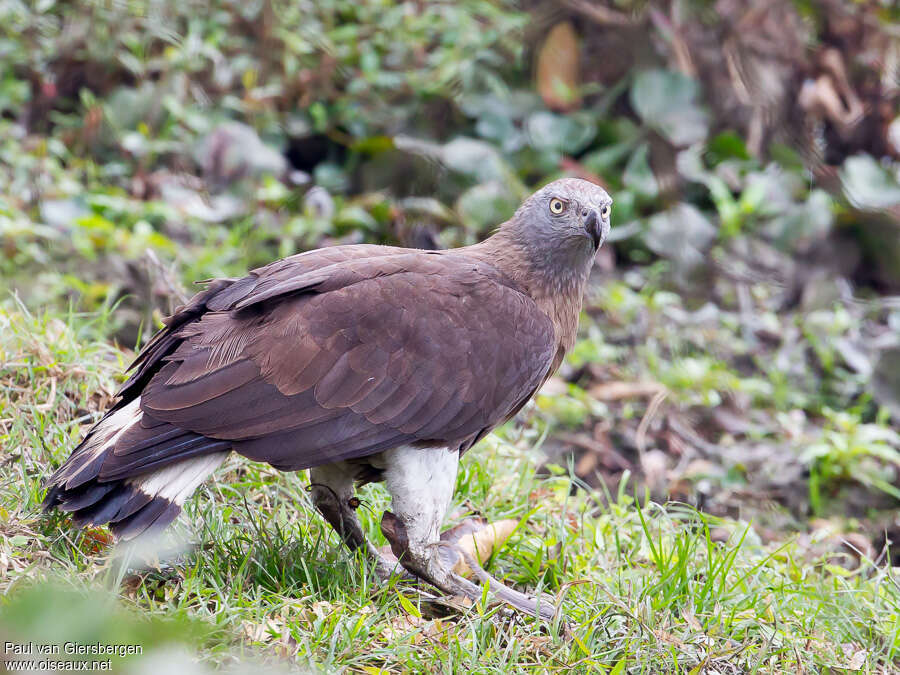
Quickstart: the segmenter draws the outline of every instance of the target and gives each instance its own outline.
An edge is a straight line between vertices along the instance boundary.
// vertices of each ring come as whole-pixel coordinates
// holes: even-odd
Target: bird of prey
[[[318,249],[279,260],[237,279],[216,279],[172,315],[138,355],[113,407],[93,426],[68,459],[50,478],[43,506],[70,512],[76,526],[106,524],[120,540],[165,527],[178,515],[186,499],[233,451],[285,471],[309,470],[312,502],[348,546],[371,554],[380,575],[389,575],[397,567],[366,540],[355,511],[354,486],[383,480],[393,500],[380,525],[404,570],[448,593],[481,599],[481,587],[453,572],[440,551],[440,527],[451,499],[460,456],[482,437],[517,413],[557,368],[574,342],[584,289],[595,254],[609,232],[611,198],[602,188],[583,180],[568,178],[554,181],[530,196],[494,234],[478,244],[450,250],[428,251],[373,245],[349,245]],[[552,616],[553,607],[501,584],[482,571],[479,577],[499,599],[542,617]]]

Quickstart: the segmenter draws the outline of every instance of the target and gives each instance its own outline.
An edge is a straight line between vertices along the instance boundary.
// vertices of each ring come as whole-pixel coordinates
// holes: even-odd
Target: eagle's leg
[[[440,528],[453,493],[458,463],[458,453],[442,448],[399,448],[385,454],[385,484],[392,497],[392,511],[384,512],[381,524],[382,531],[389,542],[394,553],[407,570],[449,594],[465,596],[474,601],[482,599],[482,587],[453,572],[447,557],[441,555],[441,547],[453,545],[440,540]],[[509,588],[492,577],[472,560],[467,560],[482,583],[488,584],[491,592],[494,596],[519,610],[546,620],[552,620],[557,612],[553,604]]]
[[[396,563],[385,556],[366,538],[358,519],[354,497],[355,468],[346,462],[337,462],[309,469],[310,481],[309,488],[312,500],[318,511],[339,535],[347,547],[351,550],[363,549],[368,557],[375,563],[377,575],[383,580],[387,580],[398,567]]]

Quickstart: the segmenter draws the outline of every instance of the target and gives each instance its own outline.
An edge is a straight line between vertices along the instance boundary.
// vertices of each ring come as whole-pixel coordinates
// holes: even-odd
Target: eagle
[[[349,548],[370,555],[381,578],[399,572],[426,581],[446,593],[481,599],[481,586],[453,572],[441,550],[441,525],[452,497],[460,456],[497,426],[512,418],[557,369],[575,340],[584,291],[595,254],[609,233],[612,200],[603,188],[584,180],[564,177],[535,192],[485,241],[461,248],[431,251],[376,245],[344,245],[313,250],[281,259],[239,278],[215,279],[167,319],[134,360],[114,406],[93,426],[61,467],[48,480],[44,508],[69,512],[76,526],[108,524],[114,536],[124,541],[170,525],[192,493],[233,452],[283,471],[309,470],[311,502]],[[391,496],[391,510],[384,512],[380,526],[402,568],[366,539],[356,513],[355,487],[382,480]],[[539,617],[552,618],[553,605],[501,584],[479,568],[478,577],[499,599]]]

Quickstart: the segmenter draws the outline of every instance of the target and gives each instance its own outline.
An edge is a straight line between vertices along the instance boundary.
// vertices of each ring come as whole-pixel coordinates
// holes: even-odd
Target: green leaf
[[[496,225],[505,221],[513,214],[518,204],[516,198],[510,191],[504,182],[497,181],[492,181],[473,186],[460,196],[456,204],[456,210],[465,225],[477,231]]]
[[[585,148],[595,136],[597,132],[596,125],[590,115],[583,114],[559,115],[545,111],[540,111],[529,116],[526,122],[526,128],[531,145],[539,150],[555,150],[563,153],[574,154]]]
[[[513,152],[521,148],[525,141],[524,136],[509,116],[499,114],[493,111],[488,111],[479,118],[476,127],[476,132],[482,137],[499,143],[504,151],[508,153]]]
[[[375,155],[394,149],[394,142],[392,137],[384,135],[374,135],[358,140],[352,144],[351,149],[355,152],[359,152],[364,154]]]
[[[372,231],[376,231],[378,226],[377,222],[371,214],[360,206],[354,205],[341,208],[335,219],[335,224],[341,227],[360,229],[366,229]]]
[[[691,204],[681,203],[664,212],[658,213],[649,219],[645,240],[646,245],[655,253],[671,260],[679,273],[685,273],[704,263],[706,249],[711,245],[717,234],[717,229],[704,214]]]
[[[662,70],[649,70],[638,73],[631,88],[630,95],[632,106],[644,121],[676,146],[690,145],[706,138],[709,125],[709,116],[695,101],[698,93],[698,86],[695,80],[677,72]]]
[[[900,204],[900,184],[895,176],[869,155],[862,154],[850,157],[844,163],[840,171],[841,178],[845,194],[849,200],[855,207],[865,210],[879,211]]]
[[[713,166],[724,160],[729,159],[750,160],[750,155],[743,139],[733,131],[725,131],[710,139],[706,146],[708,162]]]
[[[495,147],[485,142],[465,137],[457,137],[442,147],[440,154],[441,159],[452,169],[482,181],[503,178],[511,172]]]
[[[418,618],[422,618],[422,615],[418,607],[412,604],[411,601],[398,591],[396,591],[399,601],[403,609],[409,614]]]
[[[315,166],[313,172],[315,183],[332,193],[340,193],[346,190],[349,184],[349,179],[341,166],[335,163],[329,162],[323,162]]]
[[[652,199],[658,195],[659,190],[657,181],[648,160],[649,149],[646,143],[638,147],[636,151],[631,155],[623,175],[623,181],[626,187],[630,188],[640,195]]]
[[[823,240],[830,232],[834,219],[832,197],[826,192],[817,189],[810,192],[805,202],[789,206],[776,216],[765,226],[765,232],[773,239],[775,244],[784,250],[807,249],[812,243]]]
[[[610,145],[589,154],[582,158],[582,162],[586,168],[596,173],[602,174],[618,165],[624,158],[628,156],[634,146],[632,142],[628,141]]]
[[[587,656],[591,656],[592,653],[578,636],[573,633],[572,638],[581,651]]]

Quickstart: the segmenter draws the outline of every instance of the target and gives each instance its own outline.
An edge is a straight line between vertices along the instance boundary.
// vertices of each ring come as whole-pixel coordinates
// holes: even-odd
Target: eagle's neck
[[[527,293],[544,313],[552,320],[560,349],[553,366],[554,371],[565,354],[574,344],[583,297],[594,256],[593,249],[576,242],[568,247],[549,248],[545,246],[538,250],[525,245],[509,231],[501,228],[497,233],[480,243],[463,249],[467,254],[490,263]]]

